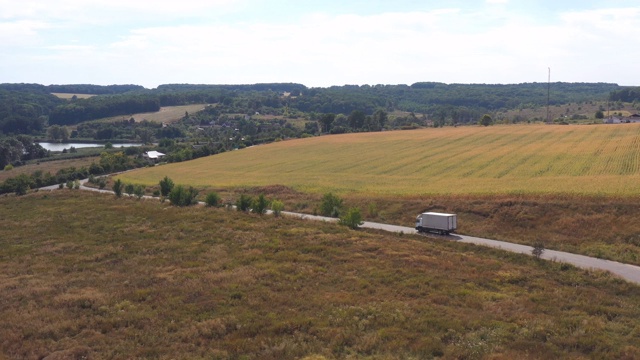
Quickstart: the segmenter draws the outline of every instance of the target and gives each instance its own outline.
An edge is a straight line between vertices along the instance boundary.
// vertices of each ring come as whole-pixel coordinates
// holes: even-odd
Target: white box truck
[[[434,232],[448,235],[457,229],[457,216],[454,214],[449,214],[433,212],[426,212],[417,216],[415,229],[420,233],[425,232]]]

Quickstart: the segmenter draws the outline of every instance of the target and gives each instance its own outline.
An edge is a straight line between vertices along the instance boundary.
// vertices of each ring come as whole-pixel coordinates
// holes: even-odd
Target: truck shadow
[[[426,232],[428,233],[420,233],[421,236],[432,238],[445,240],[454,241],[462,240],[462,237],[458,235],[454,234],[447,235],[443,235],[435,233],[430,233]]]

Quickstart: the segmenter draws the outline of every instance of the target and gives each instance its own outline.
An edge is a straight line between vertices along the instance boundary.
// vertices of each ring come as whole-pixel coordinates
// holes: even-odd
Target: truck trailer
[[[433,232],[445,235],[448,235],[457,229],[457,216],[454,214],[449,214],[433,212],[426,212],[417,216],[415,229],[420,233],[425,232]]]

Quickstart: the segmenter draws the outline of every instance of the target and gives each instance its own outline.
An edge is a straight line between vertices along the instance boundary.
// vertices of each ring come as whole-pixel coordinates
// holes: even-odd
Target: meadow
[[[150,185],[155,184],[166,175],[177,182],[205,188],[251,187],[273,185],[281,185],[306,193],[322,193],[331,191],[341,194],[360,194],[364,196],[450,194],[548,194],[615,195],[619,196],[640,194],[640,124],[616,125],[528,125],[444,128],[403,131],[336,135],[286,141],[244,149],[186,162],[144,169],[122,175],[123,181]]]
[[[151,122],[160,123],[171,123],[176,122],[185,116],[185,112],[194,113],[203,109],[206,104],[193,104],[189,105],[185,105],[161,107],[159,111],[146,113],[139,113],[128,116],[116,116],[89,121],[92,122],[110,122],[126,120],[133,118],[138,122],[146,120]]]
[[[90,94],[80,94],[62,93],[50,93],[58,98],[70,100],[71,99],[75,96],[79,99],[85,99],[90,98],[98,95]]]
[[[640,288],[604,273],[585,271],[566,265],[481,247],[414,236],[351,230],[334,224],[258,215],[204,207],[179,208],[156,202],[67,190],[0,198],[0,335],[0,358],[15,359],[51,358],[56,359],[401,359],[455,358],[474,359],[578,359],[597,358],[632,359],[640,357]]]
[[[15,177],[22,174],[30,175],[36,172],[41,171],[44,175],[48,172],[55,175],[59,170],[71,167],[79,168],[83,167],[89,167],[93,163],[98,163],[100,159],[98,156],[91,156],[87,157],[50,161],[51,158],[46,158],[45,161],[33,161],[32,163],[14,168],[8,171],[0,171],[0,182],[7,180],[8,178]]]
[[[417,213],[428,211],[453,212],[459,215],[459,233],[531,245],[540,241],[550,248],[640,265],[640,206],[640,139],[640,124],[616,125],[525,125],[449,128],[339,135],[287,141],[230,152],[187,162],[152,167],[119,175],[126,182],[157,186],[160,179],[167,175],[177,183],[194,185],[203,193],[214,189],[228,202],[234,202],[242,192],[254,196],[263,193],[269,198],[283,201],[287,210],[317,214],[322,194],[332,191],[344,198],[346,205],[360,207],[366,221],[412,226]]]

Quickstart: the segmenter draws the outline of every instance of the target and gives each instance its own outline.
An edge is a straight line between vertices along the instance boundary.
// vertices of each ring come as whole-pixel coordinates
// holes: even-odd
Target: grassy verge
[[[640,288],[599,272],[585,272],[566,265],[535,260],[530,257],[467,245],[373,232],[352,231],[337,225],[239,213],[220,209],[171,207],[165,204],[73,191],[61,191],[0,199],[0,322],[0,353],[9,358],[40,358],[56,352],[57,357],[189,359],[231,358],[235,359],[354,358],[386,359],[405,358],[625,358],[639,358]]]
[[[413,227],[416,215],[422,212],[432,211],[458,214],[458,233],[529,245],[541,242],[546,248],[582,254],[632,264],[640,265],[640,224],[637,220],[640,216],[640,197],[588,196],[569,194],[558,195],[554,194],[540,195],[526,194],[478,195],[387,196],[365,196],[355,194],[343,196],[345,207],[359,207],[366,221],[378,222]],[[223,203],[234,203],[242,193],[254,196],[264,194],[270,199],[276,199],[284,202],[286,210],[312,214],[318,214],[322,195],[299,192],[284,186],[266,186],[260,187],[227,189],[221,188],[200,188],[200,195],[214,190],[221,195]],[[149,189],[149,193],[158,186]]]

